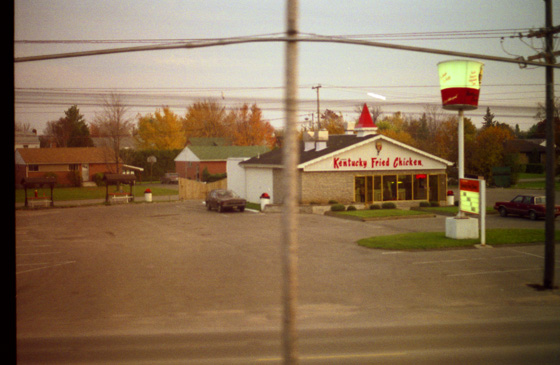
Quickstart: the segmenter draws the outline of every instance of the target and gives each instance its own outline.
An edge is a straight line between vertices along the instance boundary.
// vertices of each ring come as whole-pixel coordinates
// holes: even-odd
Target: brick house
[[[546,158],[546,139],[515,139],[504,142],[504,148],[506,153],[511,154],[519,153],[519,163],[522,164],[545,164]]]
[[[52,174],[56,175],[58,185],[73,185],[71,175],[73,172],[77,171],[81,177],[83,182],[87,182],[92,181],[93,176],[98,173],[117,173],[117,166],[113,151],[107,148],[85,147],[80,147],[76,148],[23,148],[15,150],[15,180],[16,186],[20,186],[22,178],[37,177],[43,177]],[[122,167],[122,161],[119,161],[120,167]]]
[[[176,171],[180,177],[198,181],[202,180],[202,175],[205,169],[211,174],[221,174],[227,172],[227,162],[228,158],[250,158],[267,152],[271,149],[265,146],[238,146],[216,145],[191,145],[184,148],[181,152],[175,159]]]

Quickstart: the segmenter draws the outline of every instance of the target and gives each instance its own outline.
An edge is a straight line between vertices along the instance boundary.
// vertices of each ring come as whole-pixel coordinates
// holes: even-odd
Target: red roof
[[[378,127],[374,123],[368,108],[366,104],[364,102],[364,104],[360,118],[358,124],[354,127],[357,128],[376,128]]]
[[[25,164],[69,164],[92,163],[114,163],[115,161],[114,152],[107,148],[85,147],[79,147],[75,148],[32,148],[16,149]]]

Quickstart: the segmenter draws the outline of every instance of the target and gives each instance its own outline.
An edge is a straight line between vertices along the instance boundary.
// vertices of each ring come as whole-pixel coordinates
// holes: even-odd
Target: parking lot
[[[208,212],[200,201],[177,202],[151,204],[130,204],[16,212],[16,261],[18,334],[23,336],[44,333],[72,333],[166,329],[248,328],[279,327],[281,312],[280,214]],[[303,326],[363,324],[428,323],[435,321],[507,317],[516,318],[559,316],[560,312],[560,296],[558,291],[537,292],[530,285],[542,283],[544,259],[542,245],[519,246],[504,248],[468,249],[425,252],[398,252],[366,249],[356,245],[357,240],[365,237],[415,231],[444,231],[444,217],[368,222],[355,222],[324,216],[300,214],[298,235],[299,279],[299,318]],[[544,228],[544,221],[488,216],[487,227]]]

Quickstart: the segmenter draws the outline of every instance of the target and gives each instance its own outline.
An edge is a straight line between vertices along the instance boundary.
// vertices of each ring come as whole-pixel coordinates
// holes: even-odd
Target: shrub
[[[357,209],[355,206],[351,205],[349,206],[348,206],[346,210],[349,211],[356,211]]]
[[[429,207],[431,206],[429,202],[425,201],[423,201],[419,203],[419,207]]]
[[[97,173],[93,176],[93,180],[97,186],[103,186],[104,184],[103,177],[104,179],[104,173],[99,172],[101,173]]]
[[[532,163],[526,165],[525,170],[526,173],[542,174],[546,171],[545,170],[544,164]]]
[[[78,171],[69,171],[67,175],[68,178],[70,182],[71,186],[76,187],[80,187],[82,184],[83,180],[80,172]]]
[[[376,210],[381,209],[381,206],[378,204],[374,204],[370,205],[369,209],[372,210]]]
[[[341,204],[333,204],[331,207],[331,211],[343,211],[345,210],[345,206]]]
[[[437,201],[431,201],[430,204],[430,206],[435,207],[439,207],[440,205],[441,204]]]
[[[382,209],[395,209],[396,207],[395,203],[389,202],[387,202],[382,204]]]
[[[337,204],[339,203],[335,200],[329,200],[328,203],[330,205]]]

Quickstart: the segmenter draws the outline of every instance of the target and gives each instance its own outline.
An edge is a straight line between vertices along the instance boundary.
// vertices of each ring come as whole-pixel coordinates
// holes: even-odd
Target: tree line
[[[228,108],[213,99],[196,102],[188,106],[184,115],[178,115],[167,107],[133,118],[128,117],[128,109],[119,95],[111,94],[104,102],[100,111],[96,113],[93,121],[87,123],[76,105],[71,106],[58,120],[48,122],[41,138],[42,147],[93,147],[93,137],[103,137],[116,156],[121,155],[123,137],[133,137],[139,151],[175,151],[183,149],[191,138],[202,137],[223,138],[229,140],[232,145],[266,145],[272,148],[278,147],[281,142],[282,131],[274,129],[270,123],[263,119],[262,110],[255,104],[244,104],[236,108]],[[420,117],[414,117],[398,112],[386,116],[378,105],[369,108],[380,133],[401,142],[450,161],[458,161],[457,116],[446,113],[439,106],[427,105]],[[481,127],[477,129],[470,118],[464,118],[465,173],[491,178],[492,166],[510,166],[513,171],[520,171],[516,157],[506,153],[504,149],[504,142],[516,138],[544,138],[543,106],[539,105],[535,118],[537,122],[527,131],[520,131],[518,124],[513,129],[509,124],[497,121],[495,116],[488,107]],[[318,128],[328,130],[330,135],[345,133],[347,123],[341,114],[327,109],[321,115],[318,121]],[[558,97],[555,104],[555,119],[557,145],[560,141],[560,120],[558,116]],[[361,113],[361,107],[357,106],[355,112],[355,123]]]

